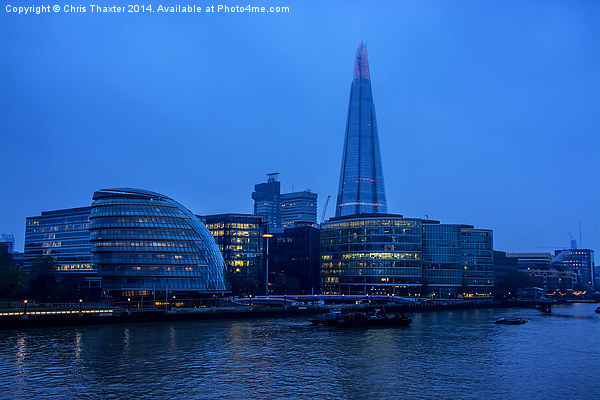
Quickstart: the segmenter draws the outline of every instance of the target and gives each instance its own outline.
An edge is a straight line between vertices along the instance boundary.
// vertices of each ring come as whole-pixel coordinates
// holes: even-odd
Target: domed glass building
[[[94,263],[103,279],[103,290],[113,298],[135,296],[151,295],[162,292],[165,296],[177,293],[191,295],[226,292],[224,276],[224,261],[215,240],[203,223],[192,213],[180,204],[164,195],[144,190],[126,188],[128,189],[104,189],[94,193],[90,217],[90,237]]]

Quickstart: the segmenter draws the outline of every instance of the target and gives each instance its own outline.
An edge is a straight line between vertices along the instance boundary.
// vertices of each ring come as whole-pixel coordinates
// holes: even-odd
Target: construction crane
[[[328,195],[328,196],[325,203],[324,208],[322,215],[322,217],[320,221],[320,225],[321,224],[323,223],[325,218],[328,205],[329,201],[331,197],[331,195]]]

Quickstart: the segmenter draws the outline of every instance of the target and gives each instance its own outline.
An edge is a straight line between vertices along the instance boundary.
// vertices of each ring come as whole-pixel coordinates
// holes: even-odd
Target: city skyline
[[[8,187],[0,203],[0,233],[15,234],[17,248],[23,250],[25,218],[43,211],[91,205],[92,192],[108,187],[141,187],[179,199],[197,214],[252,212],[251,187],[273,169],[281,172],[282,191],[310,189],[319,195],[319,218],[328,194],[335,198],[348,96],[349,63],[360,40],[369,44],[382,139],[382,156],[386,164],[388,211],[416,218],[428,217],[450,223],[464,222],[493,229],[496,249],[508,251],[546,251],[569,246],[569,234],[579,239],[578,224],[581,220],[583,247],[597,250],[600,239],[598,228],[598,150],[599,62],[598,49],[597,4],[581,2],[530,7],[526,5],[446,8],[443,3],[364,5],[348,3],[341,23],[330,20],[333,5],[318,5],[321,15],[294,1],[291,16],[219,16],[200,25],[179,16],[159,21],[136,19],[136,32],[128,22],[108,15],[115,28],[99,41],[95,29],[108,20],[70,18],[60,15],[33,20],[12,20],[3,13],[0,31],[12,39],[0,44],[7,72],[0,81],[2,166]],[[294,32],[308,22],[316,25],[316,31],[295,39]],[[81,38],[66,38],[67,29],[81,30]],[[145,38],[155,45],[135,47],[133,41]],[[200,36],[212,39],[200,46],[194,41]],[[114,39],[131,35],[131,39],[114,44]],[[310,44],[309,54],[297,49]],[[326,216],[333,217],[332,201]],[[164,30],[153,34],[156,23]]]

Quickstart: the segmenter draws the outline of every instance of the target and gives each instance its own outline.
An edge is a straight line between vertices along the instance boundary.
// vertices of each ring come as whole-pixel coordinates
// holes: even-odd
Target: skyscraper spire
[[[336,217],[367,213],[387,213],[387,205],[375,112],[371,88],[371,84],[366,45],[361,42],[356,54],[346,127],[342,162],[336,210]]]

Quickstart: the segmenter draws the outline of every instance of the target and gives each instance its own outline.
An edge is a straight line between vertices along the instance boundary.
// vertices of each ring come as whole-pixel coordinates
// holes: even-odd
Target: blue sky
[[[495,248],[510,251],[548,251],[569,245],[569,233],[577,237],[580,220],[584,245],[600,252],[600,3],[596,1],[265,1],[251,5],[288,5],[288,14],[50,14],[21,16],[5,13],[4,0],[0,15],[0,158],[4,184],[0,198],[0,232],[15,234],[18,248],[23,246],[25,218],[47,210],[90,205],[93,190],[110,187],[139,187],[167,194],[198,214],[252,211],[252,185],[264,181],[268,172],[279,172],[283,191],[310,189],[319,194],[319,216],[328,193],[336,197],[354,54],[361,40],[367,43],[379,130],[389,211],[412,217],[429,217],[449,223],[467,223],[494,230]],[[199,0],[198,5],[218,4]],[[332,202],[327,215],[335,213]]]

